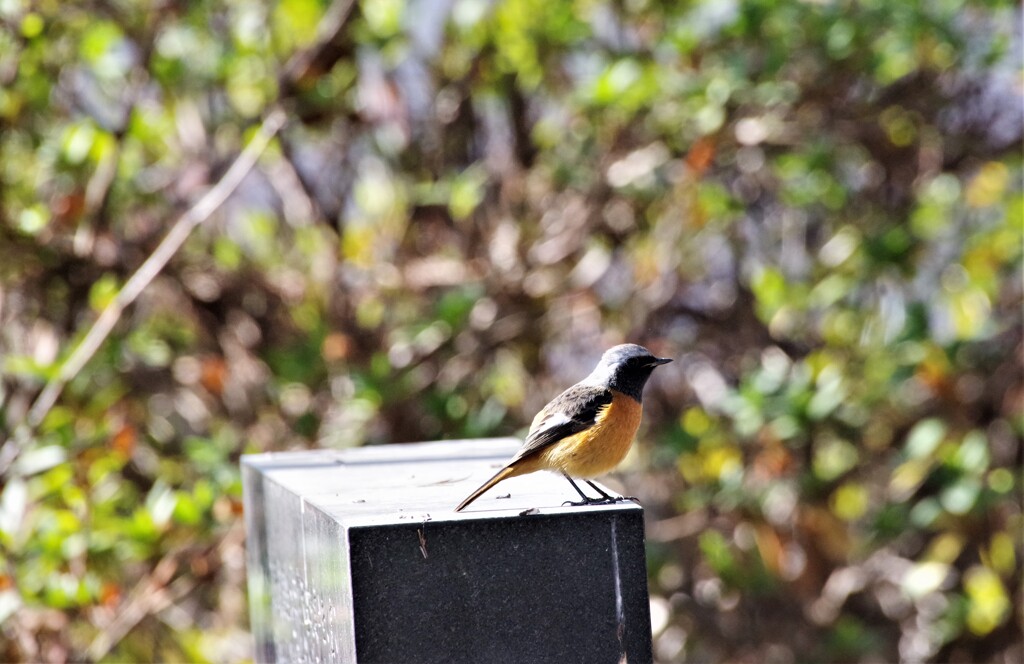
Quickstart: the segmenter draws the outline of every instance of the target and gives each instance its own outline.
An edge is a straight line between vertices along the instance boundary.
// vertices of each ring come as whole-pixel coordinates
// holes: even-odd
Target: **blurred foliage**
[[[248,657],[238,458],[244,452],[516,433],[549,397],[584,374],[604,347],[630,339],[677,359],[649,387],[645,430],[620,480],[647,508],[655,651],[659,661],[1021,661],[1022,303],[1021,8],[1011,1],[589,0],[338,1],[0,0],[0,429],[10,436],[39,391],[180,212],[218,179],[269,107],[286,108],[289,123],[256,169],[129,310],[98,354],[71,383],[2,479],[0,499],[1,660],[234,661]]]

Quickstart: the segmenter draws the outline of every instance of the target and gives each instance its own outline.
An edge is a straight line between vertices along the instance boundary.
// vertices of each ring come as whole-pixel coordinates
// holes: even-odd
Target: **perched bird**
[[[591,374],[553,399],[535,417],[522,448],[502,469],[459,504],[454,511],[461,511],[493,486],[505,479],[541,470],[561,472],[583,499],[570,505],[618,502],[627,498],[610,496],[589,480],[606,473],[619,464],[627,454],[641,421],[643,388],[656,367],[673,360],[656,357],[645,348],[635,344],[622,344],[607,350]],[[582,479],[601,495],[600,499],[589,497],[573,482],[573,477]]]

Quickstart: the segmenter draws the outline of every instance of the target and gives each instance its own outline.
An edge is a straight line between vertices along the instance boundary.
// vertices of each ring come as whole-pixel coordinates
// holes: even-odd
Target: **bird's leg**
[[[601,498],[594,498],[586,495],[569,475],[563,472],[563,476],[567,479],[583,500],[578,502],[566,501],[562,505],[580,506],[598,504],[612,504],[629,500],[635,501],[638,499],[631,497],[613,497],[589,480],[583,480],[600,494]]]
[[[573,487],[581,497],[583,499],[577,502],[569,501],[565,501],[562,505],[580,506],[594,504],[602,504],[606,503],[608,498],[605,493],[606,498],[593,498],[586,495],[573,480],[569,475],[563,472],[563,476]]]
[[[638,498],[631,496],[623,496],[615,497],[611,496],[605,492],[598,486],[589,480],[583,480],[602,496],[602,500],[611,503],[615,503],[629,501],[638,502]]]
[[[599,494],[600,494],[603,499],[610,502],[617,500],[605,492],[599,487],[590,480],[584,480],[585,482]]]

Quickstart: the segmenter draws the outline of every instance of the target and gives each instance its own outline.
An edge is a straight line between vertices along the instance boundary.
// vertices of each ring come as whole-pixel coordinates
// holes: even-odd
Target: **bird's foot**
[[[561,506],[578,506],[601,505],[607,505],[631,501],[639,504],[638,498],[631,496],[623,496],[613,497],[612,496],[597,498],[588,498],[584,500],[576,501],[564,501]]]
[[[612,504],[613,500],[602,498],[588,498],[578,501],[571,501],[567,500],[562,503],[562,506],[584,506],[593,505]]]

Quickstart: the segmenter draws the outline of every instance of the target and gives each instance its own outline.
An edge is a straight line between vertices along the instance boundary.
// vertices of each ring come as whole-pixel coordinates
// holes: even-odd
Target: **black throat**
[[[638,370],[620,371],[615,372],[608,383],[608,387],[621,393],[641,403],[643,388],[651,375],[653,367]]]

